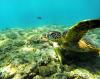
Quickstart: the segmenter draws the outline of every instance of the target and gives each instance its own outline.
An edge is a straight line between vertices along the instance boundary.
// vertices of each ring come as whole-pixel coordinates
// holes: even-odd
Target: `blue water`
[[[0,0],[0,29],[2,28],[19,27],[25,27],[23,28],[30,26],[34,26],[50,24],[57,24],[61,25],[61,24],[70,26],[71,25],[72,25],[77,22],[81,20],[87,19],[100,18],[100,0]]]

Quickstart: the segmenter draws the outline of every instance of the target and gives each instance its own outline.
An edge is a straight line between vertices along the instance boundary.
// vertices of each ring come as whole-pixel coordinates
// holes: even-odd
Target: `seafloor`
[[[67,29],[65,26],[51,25],[48,25],[44,26],[36,28],[24,29],[16,28],[7,29],[0,32],[0,79],[100,79],[100,58],[98,57],[94,58],[92,57],[88,60],[82,61],[72,62],[72,60],[69,60],[68,63],[63,64],[63,66],[59,63],[58,59],[54,51],[52,46],[46,41],[43,40],[41,36],[49,31],[59,31],[61,32]],[[83,37],[86,38],[98,47],[100,47],[100,29],[95,29],[90,31]],[[84,59],[85,59],[85,57],[81,57]]]

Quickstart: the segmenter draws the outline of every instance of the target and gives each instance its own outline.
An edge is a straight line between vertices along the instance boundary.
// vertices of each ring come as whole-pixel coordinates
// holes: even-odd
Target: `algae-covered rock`
[[[1,79],[5,79],[9,78],[10,79],[33,79],[31,78],[35,79],[40,78],[38,79],[42,78],[44,79],[44,77],[41,77],[46,73],[44,72],[44,74],[41,71],[43,70],[41,70],[44,65],[46,69],[44,71],[45,71],[49,73],[51,73],[50,75],[57,72],[56,71],[57,69],[52,65],[50,65],[47,69],[46,66],[47,65],[52,61],[57,62],[57,60],[56,55],[52,49],[52,47],[48,45],[48,43],[47,42],[43,42],[41,38],[42,33],[45,29],[40,28],[42,29],[37,28],[39,29],[23,30],[25,31],[18,29],[8,29],[7,31],[1,32],[0,36],[2,36],[0,40],[0,55],[1,53],[0,60],[0,77]],[[38,40],[40,42],[35,42]],[[52,69],[53,67],[55,70],[55,71]],[[48,70],[49,67],[49,71]],[[36,30],[38,31],[35,31]],[[28,43],[29,42],[31,43]]]
[[[51,79],[68,79],[68,75],[64,73],[57,73],[53,75],[52,75]]]
[[[74,60],[73,61],[73,56],[67,60],[65,64],[61,64],[59,61],[59,59],[52,46],[51,42],[45,39],[44,38],[45,34],[52,31],[58,31],[61,33],[63,33],[63,31],[66,31],[67,27],[66,27],[62,25],[46,25],[46,26],[34,28],[26,29],[19,29],[21,28],[13,29],[8,29],[0,32],[0,79],[86,79],[99,79],[100,77],[100,62],[99,57],[97,58],[90,58],[93,60],[82,61],[78,61],[74,56]],[[93,44],[95,44],[99,46],[98,41],[99,43],[100,39],[98,36],[100,33],[98,30],[99,29],[93,30],[92,30],[83,37],[88,39],[91,38],[95,39],[93,40]],[[85,57],[81,56],[79,57],[83,58]],[[93,34],[95,35],[90,35]],[[97,31],[97,34],[96,32]]]
[[[70,77],[68,78],[73,79],[96,79],[95,76],[88,71],[84,69],[76,69],[70,72]]]
[[[57,67],[50,65],[52,66],[43,66],[39,67],[39,74],[43,76],[49,76],[57,72]]]

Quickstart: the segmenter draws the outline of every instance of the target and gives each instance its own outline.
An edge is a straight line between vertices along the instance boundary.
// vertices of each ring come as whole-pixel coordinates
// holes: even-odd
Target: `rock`
[[[70,72],[70,77],[68,78],[75,79],[94,79],[96,78],[92,75],[94,74],[92,74],[88,71],[84,69],[76,69]]]
[[[68,79],[68,75],[64,73],[57,73],[53,75],[52,75],[51,79]]]
[[[39,67],[39,73],[40,75],[45,77],[48,76],[49,76],[57,72],[57,67],[52,65],[47,65],[49,66],[43,66]]]
[[[0,79],[72,79],[70,78],[75,79],[73,78],[82,79],[86,78],[93,79],[99,79],[100,71],[100,66],[99,68],[100,63],[99,56],[98,59],[91,58],[96,62],[90,65],[86,63],[91,61],[88,60],[87,62],[85,62],[78,61],[78,63],[73,63],[72,60],[68,60],[68,63],[63,64],[59,63],[59,60],[53,48],[47,41],[43,41],[43,40],[41,37],[41,35],[46,33],[50,31],[54,31],[55,28],[55,31],[60,31],[60,32],[64,31],[66,27],[64,25],[64,27],[56,25],[48,25],[46,26],[40,27],[32,29],[27,29],[23,30],[19,28],[20,29],[10,29],[3,31],[5,32],[0,32]],[[92,36],[90,36],[90,32],[88,35],[87,33],[87,37],[93,37],[97,42],[97,38],[99,41],[98,35],[96,38],[95,35],[97,35],[94,30],[93,33],[95,34]],[[95,72],[92,71],[92,69],[95,69]],[[81,62],[82,66],[80,66],[80,64]],[[75,57],[74,61],[76,59]],[[94,68],[92,66],[93,64]],[[81,67],[79,68],[78,68],[79,66]],[[89,70],[90,68],[91,70],[91,71]],[[91,33],[92,35],[92,30]],[[84,64],[84,63],[85,63],[85,67]],[[82,55],[81,57],[83,57]],[[48,28],[49,27],[51,28]],[[99,34],[99,31],[98,32]]]

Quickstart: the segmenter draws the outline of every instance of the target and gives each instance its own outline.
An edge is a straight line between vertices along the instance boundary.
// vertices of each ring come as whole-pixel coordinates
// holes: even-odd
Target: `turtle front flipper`
[[[84,34],[85,36],[85,33],[89,30],[97,28],[100,28],[100,19],[96,19],[94,20],[87,20],[80,22],[72,27],[70,28],[69,29],[66,35],[65,34],[65,39],[66,43],[71,44],[69,43],[76,45],[83,36]]]
[[[62,56],[60,48],[61,48],[60,45],[62,41],[61,38],[62,40],[62,34],[60,32],[56,31],[49,31],[51,32],[47,33],[46,37],[47,37],[49,44],[51,44],[52,45],[55,52],[57,56],[60,63],[62,63]]]

